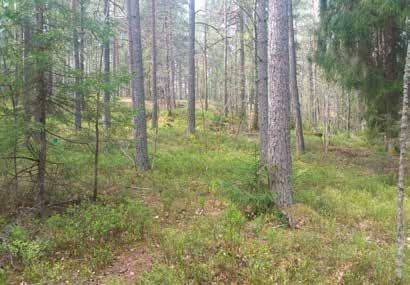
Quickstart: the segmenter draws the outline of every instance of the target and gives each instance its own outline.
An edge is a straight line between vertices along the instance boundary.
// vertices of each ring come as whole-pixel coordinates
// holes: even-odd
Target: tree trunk
[[[269,3],[269,63],[268,67],[269,73],[269,150],[268,158],[269,170],[269,182],[271,191],[276,192],[276,202],[279,207],[285,207],[293,204],[291,176],[291,154],[289,124],[290,107],[289,88],[289,39],[288,4],[286,1],[278,0],[271,0]]]
[[[324,137],[324,149],[325,153],[328,153],[328,149],[330,138],[330,97],[329,93],[330,91],[328,87],[327,90],[325,92],[325,109],[324,124],[325,128]]]
[[[348,137],[350,137],[351,129],[351,92],[349,92],[348,95],[348,104],[347,121],[347,131]]]
[[[195,72],[195,0],[189,0],[189,78],[188,82],[189,86],[188,111],[188,133],[195,133],[195,77],[196,79]]]
[[[227,12],[228,6],[227,1],[229,0],[224,0],[224,84],[224,98],[223,102],[224,102],[223,108],[224,116],[227,117],[229,112],[228,101],[228,49],[228,17]]]
[[[109,10],[110,12],[109,0],[104,0],[104,5],[105,27],[105,31],[103,47],[104,49],[104,56],[103,54],[104,62],[104,81],[105,85],[104,92],[104,127],[107,128],[111,127],[111,111],[110,104],[111,98],[110,75],[110,39],[109,35],[110,31],[110,19]]]
[[[152,101],[153,105],[152,116],[152,128],[157,128],[158,126],[158,104],[157,81],[157,55],[156,32],[156,0],[152,0],[151,2],[152,32],[152,68],[151,72],[152,80],[151,78],[152,90]]]
[[[254,91],[253,95],[254,105],[254,114],[252,122],[252,129],[254,130],[258,130],[259,128],[259,123],[258,118],[259,114],[258,101],[259,103],[258,94],[258,52],[258,14],[257,10],[258,4],[258,0],[255,0],[254,5]]]
[[[208,111],[208,46],[207,48],[208,42],[208,27],[209,26],[205,25],[204,30],[204,91],[205,111]],[[208,22],[208,9],[207,11],[208,5],[208,0],[205,0],[205,7],[206,21],[206,25]]]
[[[361,96],[360,91],[358,88],[355,92],[356,106],[356,114],[355,118],[356,124],[356,131],[360,131],[361,129],[361,105],[360,100],[361,102]]]
[[[31,108],[32,104],[32,94],[31,90],[32,86],[32,79],[31,75],[32,69],[32,65],[29,58],[32,50],[32,28],[31,17],[27,16],[24,20],[23,32],[24,36],[24,49],[23,53],[24,67],[23,75],[24,89],[23,101],[24,109],[24,119],[27,123],[31,120],[32,116],[32,112]],[[31,11],[32,7],[30,6],[26,8]]]
[[[257,64],[257,80],[258,102],[258,113],[260,144],[260,161],[263,165],[267,162],[268,146],[268,111],[269,107],[268,96],[268,73],[267,69],[268,59],[268,41],[267,18],[267,0],[257,0],[257,53],[258,57]]]
[[[240,96],[240,114],[241,120],[243,120],[246,114],[246,104],[245,97],[246,87],[245,66],[245,46],[244,33],[245,35],[244,26],[244,16],[241,7],[239,7],[239,22],[240,44]]]
[[[131,81],[131,94],[134,113],[134,126],[135,128],[134,135],[136,146],[136,164],[141,171],[145,171],[149,170],[150,166],[148,154],[146,117],[145,106],[145,100],[143,74],[144,76],[143,68],[141,42],[141,34],[140,17],[139,0],[127,0],[127,12],[128,28],[129,42],[128,40],[129,50],[130,72],[132,76]]]
[[[73,13],[73,26],[74,24],[73,33],[73,37],[74,59],[74,68],[76,72],[75,79],[75,96],[74,119],[74,126],[76,130],[80,130],[82,126],[82,95],[80,89],[81,79],[80,56],[80,50],[78,30],[77,21],[78,17],[77,4],[77,0],[72,0],[71,4]]]
[[[408,131],[408,92],[410,76],[410,39],[407,42],[407,54],[405,67],[405,71],[403,81],[403,103],[401,117],[400,153],[399,164],[398,191],[397,194],[397,245],[396,268],[396,275],[399,280],[402,280],[403,257],[404,245],[403,205],[404,199],[404,188],[405,166],[406,162],[405,157],[407,143]],[[410,24],[409,19],[405,19],[409,26]]]
[[[38,163],[37,186],[37,196],[39,214],[43,217],[45,212],[45,183],[46,167],[47,151],[46,128],[46,110],[47,90],[46,73],[47,65],[42,62],[41,58],[46,55],[46,48],[40,39],[44,36],[44,24],[45,26],[44,11],[45,7],[43,3],[37,2],[35,7],[36,11],[36,38],[34,51],[37,56],[36,69],[37,69],[36,76],[37,97],[35,103],[35,114],[34,114],[36,126],[35,131],[35,139],[38,146]]]
[[[301,111],[298,88],[297,79],[297,67],[295,41],[294,36],[293,15],[292,0],[288,0],[289,26],[289,38],[290,70],[290,88],[291,98],[293,102],[294,110],[295,121],[296,143],[296,151],[298,155],[303,154],[305,146],[304,145],[303,129]]]

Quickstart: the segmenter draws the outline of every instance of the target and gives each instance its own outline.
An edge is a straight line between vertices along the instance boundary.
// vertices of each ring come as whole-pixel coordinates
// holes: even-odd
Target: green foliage
[[[407,38],[402,33],[406,30],[405,18],[409,11],[406,1],[360,1],[328,0],[326,5],[321,9],[320,24],[317,35],[318,45],[316,61],[324,70],[328,80],[335,80],[348,89],[360,90],[364,98],[363,103],[367,106],[366,116],[369,127],[384,132],[391,136],[396,136],[398,129],[396,123],[398,119],[406,45]]]
[[[53,243],[53,247],[57,250],[62,250],[74,256],[80,256],[87,252],[91,251],[93,255],[100,252],[105,255],[105,249],[100,249],[99,247],[115,241],[127,242],[139,240],[143,238],[150,225],[150,214],[148,209],[144,206],[136,201],[127,200],[122,204],[112,206],[108,205],[86,204],[69,208],[63,215],[58,214],[51,217],[46,221],[47,232]]]
[[[30,240],[29,234],[23,227],[19,226],[14,226],[10,229],[10,233],[8,239],[4,244],[0,245],[0,255],[9,253],[15,261],[25,266],[29,266],[39,261],[43,256],[47,254],[48,249],[48,245],[46,241],[36,240]]]
[[[136,282],[136,284],[141,285],[154,285],[158,284],[171,285],[180,285],[184,284],[184,280],[183,275],[171,266],[161,265],[155,265],[151,271],[143,275],[141,279]]]

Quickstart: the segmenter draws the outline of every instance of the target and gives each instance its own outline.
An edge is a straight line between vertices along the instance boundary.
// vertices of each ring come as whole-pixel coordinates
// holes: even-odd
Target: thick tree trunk
[[[229,112],[229,108],[228,103],[229,105],[228,98],[228,17],[227,12],[228,6],[227,1],[229,0],[224,0],[224,80],[223,78],[224,82],[223,81],[224,87],[224,93],[223,108],[224,116],[227,117]]]
[[[257,54],[258,58],[257,63],[257,81],[258,103],[258,117],[259,125],[260,147],[260,161],[263,165],[267,162],[268,146],[268,111],[269,107],[268,96],[268,73],[267,69],[268,59],[268,39],[267,18],[268,16],[266,11],[267,7],[267,0],[257,0]]]
[[[130,72],[132,76],[131,81],[131,94],[134,113],[134,126],[135,128],[134,135],[136,146],[136,164],[141,171],[147,171],[150,167],[148,152],[146,119],[145,102],[144,85],[143,74],[144,76],[142,58],[141,35],[139,0],[127,0],[127,14],[128,26],[129,42],[128,40],[129,50]]]
[[[269,64],[268,66],[269,74],[269,152],[268,156],[270,188],[277,195],[276,200],[278,207],[285,207],[293,204],[291,174],[291,155],[290,142],[289,121],[290,109],[289,86],[289,40],[288,5],[287,1],[277,0],[271,0],[269,3]]]
[[[46,71],[47,67],[41,59],[46,54],[46,48],[40,38],[44,36],[44,27],[45,23],[44,14],[44,4],[40,2],[37,2],[35,7],[36,11],[36,39],[34,51],[39,59],[36,63],[36,77],[37,97],[35,103],[35,114],[34,114],[36,126],[35,133],[35,137],[38,147],[38,163],[37,186],[37,193],[38,209],[40,216],[44,216],[45,210],[45,183],[46,167],[47,151],[46,128],[46,112],[47,90]]]
[[[104,0],[104,5],[105,27],[105,37],[103,45],[104,51],[103,57],[104,59],[104,81],[105,85],[104,92],[104,127],[107,128],[111,127],[111,109],[110,105],[111,97],[110,76],[110,39],[108,35],[110,31],[109,23],[110,19],[109,10],[110,12],[109,0]]]
[[[152,32],[152,68],[151,72],[152,80],[151,78],[152,90],[152,101],[153,105],[152,116],[152,128],[157,128],[158,126],[158,104],[157,81],[157,55],[156,32],[156,0],[152,0],[151,2]]]
[[[241,7],[239,7],[239,22],[240,44],[240,53],[239,58],[240,56],[239,62],[240,60],[240,116],[242,121],[246,114],[246,103],[245,99],[246,93],[246,87],[245,66],[245,41],[244,37],[245,33],[244,28],[244,16]]]
[[[188,108],[188,133],[195,133],[195,77],[196,79],[195,72],[195,0],[189,0],[189,79],[188,83],[189,87]]]
[[[405,163],[406,165],[405,156],[407,143],[408,131],[408,91],[410,80],[410,40],[408,40],[407,45],[407,53],[403,83],[403,102],[401,118],[400,152],[399,165],[398,189],[397,196],[397,244],[396,267],[396,275],[399,280],[403,279],[402,278],[403,259],[404,243],[404,228],[403,213],[404,191]],[[408,26],[410,26],[409,20],[407,19]]]
[[[289,26],[289,38],[290,70],[290,88],[291,98],[293,102],[294,110],[295,121],[296,143],[296,151],[298,155],[301,155],[304,151],[305,146],[304,145],[303,129],[301,111],[298,88],[297,79],[297,69],[296,52],[294,34],[293,15],[292,0],[288,0]]]

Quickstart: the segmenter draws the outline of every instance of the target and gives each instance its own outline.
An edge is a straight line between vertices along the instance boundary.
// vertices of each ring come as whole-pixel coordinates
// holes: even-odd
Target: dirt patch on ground
[[[368,149],[360,148],[345,148],[333,146],[329,146],[328,150],[331,152],[345,156],[351,158],[366,158],[370,156],[372,154],[371,153]]]
[[[107,280],[114,278],[118,278],[122,284],[134,284],[137,279],[142,273],[150,271],[152,267],[153,261],[153,257],[147,248],[146,244],[142,244],[134,246],[130,246],[124,250],[122,254],[114,258],[113,263],[97,275],[89,284],[96,285],[100,285],[107,284]]]

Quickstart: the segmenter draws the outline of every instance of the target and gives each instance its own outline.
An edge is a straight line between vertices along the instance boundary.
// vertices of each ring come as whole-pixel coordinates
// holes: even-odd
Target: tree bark
[[[110,31],[110,15],[109,13],[110,9],[109,0],[104,0],[104,5],[105,27],[105,31],[103,47],[104,51],[104,56],[103,54],[104,62],[104,81],[105,85],[104,92],[104,128],[111,128],[111,109],[110,104],[111,98],[110,75],[110,39],[109,35]]]
[[[206,24],[204,28],[204,91],[205,111],[208,111],[208,46],[207,48],[208,42],[208,28],[207,24],[208,22],[208,0],[205,0],[205,7],[206,21],[205,19]]]
[[[268,97],[268,72],[267,68],[268,60],[268,43],[267,14],[266,10],[267,8],[267,0],[257,0],[257,54],[258,58],[257,63],[257,81],[258,103],[258,113],[260,145],[260,161],[263,165],[267,162],[268,146],[268,110],[269,106]]]
[[[269,150],[268,158],[269,170],[269,182],[271,191],[276,192],[276,202],[279,207],[285,207],[293,204],[291,176],[291,159],[290,142],[289,121],[290,109],[289,86],[289,43],[288,2],[280,0],[271,0],[269,3],[269,34],[268,38],[269,44],[269,63],[268,67],[269,81]]]
[[[224,0],[224,80],[224,93],[223,108],[224,116],[227,117],[229,112],[228,101],[228,17],[227,12],[228,6],[227,1],[229,0]]]
[[[158,126],[158,104],[157,81],[157,60],[156,27],[156,0],[152,0],[151,2],[152,32],[152,68],[151,72],[152,80],[151,78],[152,90],[152,101],[153,105],[152,116],[152,128],[157,128]]]
[[[399,280],[402,280],[402,276],[404,243],[403,206],[404,200],[404,193],[405,163],[406,165],[405,157],[407,144],[408,132],[408,92],[410,77],[410,41],[408,38],[407,45],[407,53],[404,76],[403,81],[403,103],[401,117],[400,151],[399,166],[398,188],[397,197],[397,244],[396,267],[396,275]],[[406,19],[407,25],[410,25],[409,19]]]
[[[143,68],[141,42],[141,34],[140,17],[139,0],[127,0],[127,12],[128,28],[129,42],[128,40],[129,50],[130,72],[132,76],[131,81],[131,94],[134,113],[134,125],[135,129],[134,133],[134,137],[136,145],[136,165],[141,171],[145,171],[149,170],[150,166],[148,154],[146,117],[145,104],[144,84],[143,75],[144,75]]]
[[[81,79],[80,56],[80,50],[78,30],[77,21],[78,19],[77,0],[72,0],[71,4],[73,13],[73,37],[74,59],[74,68],[76,72],[75,77],[75,96],[74,119],[74,126],[76,130],[80,130],[82,126],[82,95],[80,89]]]
[[[36,2],[35,8],[36,12],[36,38],[34,51],[36,54],[38,59],[36,65],[37,72],[36,73],[37,96],[35,104],[35,114],[34,114],[36,126],[35,131],[35,136],[34,136],[38,146],[38,163],[37,186],[37,191],[38,211],[40,216],[43,217],[45,212],[45,183],[46,167],[47,151],[46,128],[46,112],[47,90],[46,74],[47,66],[41,59],[46,53],[46,48],[41,38],[44,37],[44,27],[45,23],[44,14],[45,5],[41,2]]]
[[[32,30],[31,26],[32,24],[31,17],[27,16],[24,20],[23,28],[24,40],[24,48],[23,53],[24,69],[23,73],[24,91],[23,99],[24,111],[24,119],[27,124],[31,120],[32,116],[31,104],[32,106],[32,94],[31,90],[32,86],[32,76],[31,78],[32,65],[29,59],[32,49]],[[26,8],[31,11],[32,7],[30,6]]]
[[[360,91],[358,88],[355,92],[356,106],[356,113],[355,117],[356,125],[356,131],[360,131],[361,129],[361,104],[360,102],[361,98]]]
[[[258,101],[259,103],[258,94],[258,61],[258,23],[258,11],[257,13],[258,0],[255,0],[254,5],[254,88],[253,92],[254,108],[254,115],[252,119],[252,129],[255,130],[259,130],[259,123],[258,118],[259,114]]]
[[[246,94],[246,87],[245,66],[245,46],[244,33],[245,35],[244,26],[244,16],[241,7],[239,7],[239,22],[240,44],[240,60],[239,58],[240,64],[240,114],[241,120],[243,120],[246,114],[246,103],[245,98]]]
[[[293,15],[292,0],[288,0],[289,26],[289,38],[290,70],[290,88],[291,98],[293,102],[294,110],[295,121],[296,143],[296,149],[297,155],[303,154],[305,146],[304,145],[303,129],[301,111],[298,88],[297,77],[297,70],[296,51],[294,34]]]
[[[189,86],[188,109],[188,133],[195,133],[195,77],[196,79],[195,72],[195,0],[189,0],[189,78],[188,82]]]

